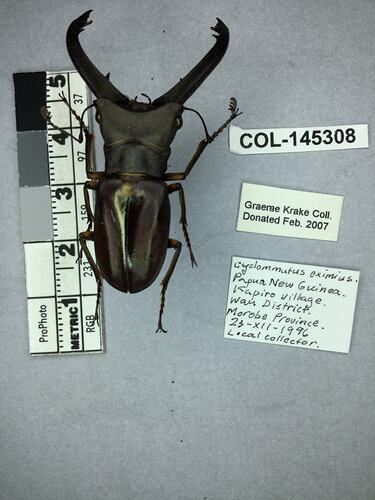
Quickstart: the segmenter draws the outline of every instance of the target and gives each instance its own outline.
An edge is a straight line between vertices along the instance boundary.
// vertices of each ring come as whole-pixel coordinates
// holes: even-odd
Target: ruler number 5
[[[64,87],[66,82],[66,80],[64,76],[62,75],[56,75],[58,76],[50,77],[48,78],[49,84],[49,86],[54,87]]]

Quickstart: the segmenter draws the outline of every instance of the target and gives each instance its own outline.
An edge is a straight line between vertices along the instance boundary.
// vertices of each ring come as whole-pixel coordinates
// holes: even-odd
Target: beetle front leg
[[[164,308],[165,302],[165,296],[169,281],[172,275],[181,252],[182,245],[180,241],[172,239],[168,239],[168,248],[172,248],[175,249],[175,253],[173,257],[167,272],[164,278],[161,283],[162,286],[161,297],[158,326],[156,332],[162,331],[162,332],[166,333],[162,326],[162,316]]]
[[[182,185],[180,183],[176,183],[168,186],[169,193],[179,191],[179,198],[181,211],[180,222],[182,226],[184,236],[187,246],[189,250],[192,267],[197,266],[197,263],[195,259],[194,255],[192,251],[191,244],[187,228],[186,211],[186,207],[184,193]]]
[[[85,124],[83,118],[85,112],[90,108],[94,106],[93,104],[88,106],[83,112],[81,116],[79,116],[70,104],[63,93],[59,94],[62,101],[69,109],[80,125],[79,137],[75,137],[72,133],[65,130],[56,125],[52,120],[51,114],[45,106],[40,109],[41,113],[44,118],[54,129],[59,131],[70,137],[79,143],[83,143],[84,138],[85,136],[85,155],[86,159],[85,164],[87,178],[92,179],[99,179],[103,177],[104,173],[99,171],[99,172],[94,169],[93,153],[94,149],[93,145],[94,135]]]
[[[86,177],[93,180],[97,180],[105,177],[105,173],[100,171],[96,171],[94,168],[94,162],[93,155],[94,149],[93,144],[94,138],[94,134],[87,129],[84,131],[86,140],[85,147],[86,165],[85,163],[86,169]]]
[[[85,138],[85,163],[86,175],[88,179],[97,180],[103,178],[105,175],[105,173],[94,169],[94,135],[84,123],[82,118],[77,115],[73,109],[65,99],[67,105],[80,124],[80,134],[78,139],[76,139],[79,143],[83,142],[82,131],[83,131]]]
[[[192,158],[188,164],[184,172],[174,172],[168,173],[163,176],[163,181],[178,180],[184,180],[190,172],[193,167],[209,143],[205,138],[199,144]]]
[[[97,322],[99,318],[99,313],[102,291],[102,275],[89,250],[87,246],[87,241],[94,241],[94,231],[86,231],[79,234],[79,238],[82,249],[94,273],[97,283],[97,297],[95,313],[95,318]]]
[[[180,172],[165,174],[163,178],[164,181],[173,180],[184,180],[188,175],[196,163],[207,146],[214,141],[219,134],[237,117],[242,114],[237,107],[237,102],[235,98],[231,96],[229,104],[229,110],[231,113],[229,118],[211,135],[208,134],[207,129],[204,123],[205,134],[206,132],[206,138],[200,141],[197,148],[187,166],[184,172]]]
[[[94,135],[89,129],[84,122],[83,117],[85,112],[90,108],[94,106],[93,104],[89,105],[83,112],[81,116],[78,115],[74,109],[70,104],[66,98],[63,92],[58,95],[66,105],[72,114],[76,119],[80,125],[80,130],[79,137],[74,139],[81,143],[83,142],[83,132],[86,140],[85,143],[85,154],[86,160],[85,165],[87,178],[92,179],[97,179],[103,177],[103,173],[97,172],[94,168],[93,154],[94,148],[93,143],[94,139]]]

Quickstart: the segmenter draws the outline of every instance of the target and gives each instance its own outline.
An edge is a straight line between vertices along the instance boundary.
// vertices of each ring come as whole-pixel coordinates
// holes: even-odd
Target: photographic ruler
[[[85,141],[81,144],[62,132],[66,130],[78,137],[79,124],[59,95],[62,91],[79,116],[91,102],[89,92],[84,82],[76,71],[18,73],[14,75],[18,148],[18,162],[20,186],[22,229],[25,255],[26,280],[30,354],[56,354],[103,352],[102,320],[94,321],[97,296],[97,284],[92,270],[84,254],[80,263],[77,259],[80,252],[79,233],[86,230],[88,223],[83,192],[83,185],[87,179],[85,165]],[[45,105],[52,116],[51,120],[63,131],[55,130],[42,117],[40,110]],[[85,113],[85,123],[91,123],[91,113]],[[90,252],[94,255],[93,242],[88,242]]]

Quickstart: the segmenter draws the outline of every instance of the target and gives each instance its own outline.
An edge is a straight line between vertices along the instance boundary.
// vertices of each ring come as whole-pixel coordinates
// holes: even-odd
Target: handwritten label
[[[359,271],[238,257],[232,257],[232,263],[227,306],[224,337],[250,341],[347,353],[349,352],[351,334],[359,276]]]
[[[299,152],[332,150],[351,149],[368,148],[368,124],[356,124],[354,125],[348,125],[290,128],[258,129],[243,129],[236,125],[231,125],[229,131],[229,150],[234,153],[243,155]]]
[[[337,241],[343,200],[342,196],[308,192],[245,183],[243,183],[236,230],[263,234],[333,241]]]

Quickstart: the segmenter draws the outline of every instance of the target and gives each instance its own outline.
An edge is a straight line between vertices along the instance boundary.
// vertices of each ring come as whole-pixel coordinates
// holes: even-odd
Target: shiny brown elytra
[[[229,30],[219,18],[214,28],[215,45],[190,72],[168,91],[154,101],[140,102],[123,94],[92,63],[80,45],[79,34],[93,21],[88,21],[91,9],[72,22],[67,31],[67,47],[74,66],[96,97],[93,104],[104,141],[105,172],[93,170],[93,133],[84,125],[83,116],[77,115],[62,93],[62,99],[80,124],[80,132],[78,138],[64,131],[80,143],[85,139],[87,181],[84,187],[85,203],[89,222],[87,230],[80,234],[81,247],[93,270],[98,284],[96,318],[98,314],[103,278],[115,288],[124,292],[135,293],[147,288],[158,276],[169,248],[174,249],[174,254],[166,274],[162,281],[161,301],[157,331],[162,331],[162,317],[167,287],[181,251],[181,241],[169,238],[170,216],[169,194],[178,191],[181,210],[180,222],[190,255],[192,266],[196,265],[187,230],[186,211],[183,188],[179,182],[167,185],[166,181],[179,181],[185,179],[204,150],[233,119],[240,114],[235,99],[231,97],[229,107],[230,117],[210,136],[203,119],[198,112],[184,106],[185,102],[202,83],[223,57],[229,42]],[[182,114],[184,110],[191,110],[198,114],[204,126],[205,137],[200,143],[183,172],[166,173],[171,144],[178,129],[182,127]],[[91,210],[88,189],[96,191],[95,211]],[[94,241],[96,263],[87,246],[87,240]],[[44,109],[44,116],[55,129],[62,130],[51,121],[51,115]]]

